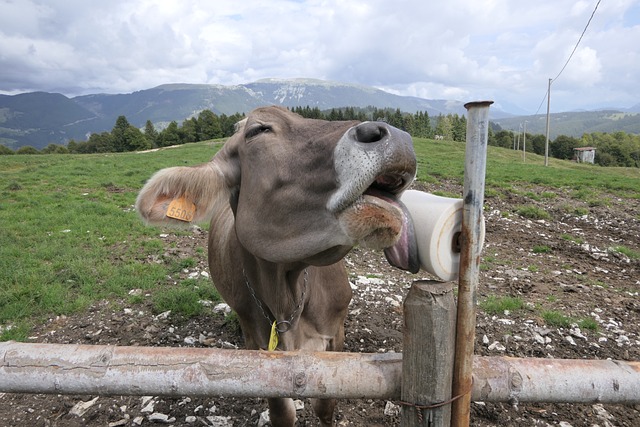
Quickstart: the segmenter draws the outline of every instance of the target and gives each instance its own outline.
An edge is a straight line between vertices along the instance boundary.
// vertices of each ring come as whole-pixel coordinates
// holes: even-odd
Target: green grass
[[[549,246],[543,245],[537,245],[532,248],[532,252],[536,254],[548,253],[552,252],[552,250]]]
[[[542,192],[540,196],[543,199],[549,200],[554,199],[558,196],[557,195],[555,192],[551,192],[545,191],[546,192]]]
[[[155,293],[152,298],[154,313],[158,314],[169,310],[179,314],[188,319],[200,315],[205,311],[205,306],[201,301],[207,301],[218,302],[220,298],[212,284],[209,280],[203,280],[188,279],[181,282],[179,286],[175,287],[169,288],[162,292]]]
[[[164,251],[159,229],[145,226],[132,208],[139,189],[157,169],[178,164],[196,164],[209,160],[216,150],[209,143],[187,145],[168,151],[140,154],[135,153],[88,155],[28,155],[0,156],[0,286],[0,326],[12,326],[2,329],[1,339],[24,339],[32,325],[50,316],[82,311],[97,300],[115,297],[126,297],[132,288],[152,290],[166,283],[166,277],[174,266],[145,262],[149,255],[161,255]],[[186,268],[195,265],[195,259],[186,259],[177,267]]]
[[[542,310],[540,314],[547,326],[562,328],[570,328],[573,324],[577,325],[580,329],[593,331],[597,331],[599,327],[598,323],[592,318],[588,317],[576,319],[568,316],[556,310]],[[549,302],[553,302],[550,298]]]
[[[486,271],[490,270],[493,266],[495,264],[499,264],[499,262],[496,257],[492,255],[487,254],[483,256],[483,261],[480,265],[480,270],[482,271]]]
[[[617,246],[613,248],[614,250],[625,255],[631,259],[639,259],[640,257],[640,252],[635,251],[625,246]]]
[[[516,213],[522,217],[534,220],[549,219],[552,217],[543,209],[533,205],[527,205],[525,206],[521,206],[516,208]]]
[[[557,327],[568,328],[572,323],[571,319],[560,312],[555,310],[542,310],[541,315],[545,322],[548,326]]]
[[[513,184],[538,184],[552,188],[562,189],[567,187],[584,200],[591,198],[594,192],[608,192],[623,197],[640,198],[640,194],[637,190],[640,186],[640,173],[637,168],[606,168],[549,158],[549,166],[544,167],[544,157],[527,152],[526,163],[522,162],[521,153],[517,153],[513,150],[489,146],[487,152],[486,188],[495,189],[510,189]],[[465,144],[448,141],[435,142],[427,139],[414,138],[414,144],[418,159],[418,179],[427,182],[436,182],[441,178],[453,179],[462,182],[464,173],[464,156]],[[543,198],[552,197],[543,194]]]
[[[592,318],[584,318],[579,320],[578,319],[577,325],[582,329],[590,330],[595,332],[599,329],[599,325],[598,325],[597,321]]]
[[[17,341],[25,341],[28,337],[30,329],[30,325],[26,322],[22,321],[19,321],[2,330],[0,334],[0,341],[10,341],[8,340]]]
[[[184,308],[171,310],[193,313],[196,308],[186,294],[191,293],[204,300],[191,283],[168,287],[167,275],[194,265],[195,258],[206,258],[206,249],[200,249],[189,259],[162,264],[148,262],[148,258],[161,256],[166,251],[165,242],[158,237],[162,230],[145,226],[132,209],[137,193],[148,178],[159,169],[170,166],[198,164],[209,160],[217,150],[208,143],[194,143],[172,149],[142,154],[130,153],[83,155],[22,155],[0,156],[0,315],[1,339],[26,339],[32,326],[52,316],[80,312],[101,299],[120,298],[133,303],[143,300],[128,295],[129,290],[139,287],[156,298],[156,294],[174,294],[164,301],[154,300],[155,310],[184,304]],[[544,167],[542,157],[528,153],[526,164],[514,150],[488,147],[486,179],[486,195],[497,198],[514,191],[516,185],[526,188],[533,183],[548,187],[540,198],[552,198],[553,189],[568,191],[585,203],[601,200],[610,200],[610,196],[639,198],[640,174],[634,168],[603,168],[551,159],[549,167]],[[436,183],[442,179],[462,183],[465,144],[417,138],[414,143],[418,159],[418,180]]]
[[[581,207],[577,207],[574,209],[574,213],[579,216],[584,216],[589,214],[589,210],[587,208]]]
[[[579,200],[585,201],[591,196],[592,192],[590,189],[586,188],[580,188],[575,190],[572,194],[572,198]]]
[[[579,244],[580,244],[584,243],[584,239],[567,234],[562,234],[561,237],[562,239],[573,242]]]
[[[503,314],[506,310],[510,311],[514,311],[519,310],[524,308],[524,302],[521,298],[508,296],[499,297],[491,295],[479,303],[480,308],[488,314],[493,315]]]

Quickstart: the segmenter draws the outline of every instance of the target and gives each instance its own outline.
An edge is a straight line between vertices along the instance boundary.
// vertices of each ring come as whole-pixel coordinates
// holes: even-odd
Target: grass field
[[[95,301],[107,298],[131,298],[127,293],[134,288],[151,290],[165,284],[167,275],[180,266],[140,262],[150,255],[161,255],[164,249],[159,230],[143,225],[133,208],[135,198],[146,179],[162,167],[199,164],[210,159],[219,145],[206,142],[185,145],[156,152],[84,155],[26,155],[0,156],[0,340],[27,338],[31,326],[52,316],[77,312],[85,309]],[[520,153],[489,146],[487,165],[487,191],[509,190],[514,183],[532,183],[552,187],[570,187],[578,197],[585,192],[611,192],[620,197],[640,197],[640,169],[604,168],[552,159],[549,167],[543,167],[543,158],[529,153],[524,164]],[[464,144],[459,143],[416,139],[415,146],[419,162],[419,181],[434,182],[442,178],[463,180]]]

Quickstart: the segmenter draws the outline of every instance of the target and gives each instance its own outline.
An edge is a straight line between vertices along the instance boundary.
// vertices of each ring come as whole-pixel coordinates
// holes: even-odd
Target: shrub
[[[9,148],[2,144],[0,144],[0,155],[11,155],[15,154],[15,152]]]
[[[23,146],[16,150],[16,154],[30,154],[28,155],[35,154],[39,154],[39,151],[35,148],[31,146]]]

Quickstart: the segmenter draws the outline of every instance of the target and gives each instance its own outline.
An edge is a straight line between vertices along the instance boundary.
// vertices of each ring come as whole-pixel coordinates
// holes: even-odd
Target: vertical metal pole
[[[489,107],[493,101],[465,103],[468,113],[466,139],[465,166],[463,197],[464,201],[462,227],[460,238],[461,245],[455,354],[452,395],[459,398],[453,402],[451,425],[455,427],[469,426],[470,417],[470,405],[472,381],[472,368],[475,336],[477,289],[479,272],[481,241],[481,228],[483,220],[483,209],[485,181]]]
[[[547,104],[546,127],[545,153],[545,161],[543,165],[548,166],[548,153],[549,141],[550,119],[550,92],[552,80],[551,77],[548,82]]]

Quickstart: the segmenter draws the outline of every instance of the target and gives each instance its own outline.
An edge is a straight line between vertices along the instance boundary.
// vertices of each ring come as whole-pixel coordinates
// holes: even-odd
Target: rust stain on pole
[[[476,295],[479,272],[481,241],[481,234],[483,218],[484,189],[485,181],[489,107],[493,101],[482,101],[464,104],[468,111],[466,138],[465,163],[463,198],[464,201],[462,227],[460,238],[461,245],[456,332],[455,355],[452,395],[461,397],[453,402],[451,426],[464,427],[469,425],[472,382],[472,368],[476,321],[475,317]]]

